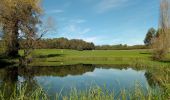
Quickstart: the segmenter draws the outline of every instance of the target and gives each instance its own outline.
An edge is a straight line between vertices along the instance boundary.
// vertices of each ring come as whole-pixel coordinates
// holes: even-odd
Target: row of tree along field
[[[145,49],[148,47],[144,45],[139,45],[129,46],[125,44],[123,45],[124,44],[112,45],[95,45],[95,44],[91,42],[87,42],[83,40],[79,39],[72,39],[70,40],[66,38],[55,38],[53,39],[43,39],[39,40],[36,44],[36,48],[39,49],[65,49],[80,50],[80,51],[83,50],[123,50],[138,49]],[[25,41],[23,40],[19,42],[20,44],[20,48],[23,49],[25,44]]]
[[[81,50],[93,50],[95,49],[95,45],[91,42],[87,42],[80,39],[72,39],[70,40],[66,38],[54,38],[52,39],[42,39],[38,41],[37,41],[36,45],[36,49],[66,49]],[[20,43],[20,48],[23,49],[25,44],[26,44],[25,40],[21,40]]]

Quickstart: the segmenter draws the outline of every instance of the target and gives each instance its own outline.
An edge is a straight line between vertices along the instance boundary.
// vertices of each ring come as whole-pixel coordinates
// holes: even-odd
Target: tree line
[[[92,42],[87,42],[81,39],[70,39],[70,40],[66,38],[62,37],[60,38],[46,39],[42,39],[38,41],[37,42],[35,47],[37,48],[35,49],[69,49],[82,51],[83,50],[124,50],[139,49],[146,49],[147,47],[148,46],[142,45],[137,45],[129,46],[126,44],[110,45],[96,45]],[[20,40],[20,49],[23,49],[25,45],[25,40]]]
[[[94,43],[90,42],[87,42],[83,40],[79,39],[70,39],[70,40],[66,38],[62,38],[64,37],[60,38],[46,39],[42,39],[38,41],[37,42],[35,47],[37,48],[35,49],[66,49],[81,50],[79,51],[84,50],[94,50],[95,48],[95,47]],[[25,42],[25,40],[20,40],[20,47],[21,49],[24,48]]]
[[[124,44],[119,44],[117,45],[103,45],[95,46],[95,49],[98,50],[127,50],[140,49],[147,49],[148,47],[144,45],[137,45],[129,46],[126,44],[122,45]]]

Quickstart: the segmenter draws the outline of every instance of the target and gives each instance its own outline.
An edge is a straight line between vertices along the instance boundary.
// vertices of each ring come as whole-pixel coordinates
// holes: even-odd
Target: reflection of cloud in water
[[[97,76],[95,73],[92,72],[88,72],[83,75],[92,76],[94,77]]]
[[[143,71],[137,71],[130,68],[128,69],[121,69],[123,70],[115,69],[110,69],[94,68],[96,69],[92,72],[87,72],[81,75],[68,75],[64,77],[52,76],[42,76],[35,77],[35,78],[39,84],[41,84],[42,87],[52,87],[52,90],[50,91],[55,91],[59,90],[63,87],[67,88],[67,89],[71,87],[76,87],[79,89],[88,88],[92,82],[100,86],[103,86],[104,84],[108,85],[106,86],[112,89],[115,88],[119,90],[121,88],[129,88],[134,85],[136,81],[139,81],[143,86],[147,86],[147,81],[144,75],[145,72]]]
[[[97,77],[101,77],[106,76],[113,77],[111,76],[118,77],[133,77],[138,76],[139,77],[143,77],[145,73],[145,71],[138,71],[134,70],[131,68],[119,70],[120,69],[106,69],[98,68],[96,69],[92,72],[88,72],[83,75]]]
[[[19,76],[18,79],[19,83],[22,83],[26,80],[24,78]]]

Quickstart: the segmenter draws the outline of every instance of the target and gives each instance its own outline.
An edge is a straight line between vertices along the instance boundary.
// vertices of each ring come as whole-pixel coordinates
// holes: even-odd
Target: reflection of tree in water
[[[145,76],[150,86],[154,88],[156,86],[158,86],[163,89],[163,90],[165,94],[166,95],[170,95],[169,91],[168,93],[169,90],[168,85],[170,82],[170,68],[166,67],[164,68],[157,68],[150,70],[145,73]]]
[[[25,68],[20,68],[18,69],[19,73],[19,76],[24,79],[22,80],[23,81],[19,80],[19,84],[17,85],[20,85],[22,88],[22,86],[26,86],[26,91],[25,92],[29,94],[30,92],[30,94],[34,92],[32,91],[34,91],[38,88],[40,87],[37,82],[34,78],[34,75],[33,77],[32,72],[28,72],[24,74],[21,74],[22,70],[27,69]]]
[[[23,68],[15,67],[9,67],[1,69],[0,70],[0,90],[5,90],[0,92],[4,92],[6,100],[7,98],[8,100],[9,95],[11,95],[14,91],[18,91],[18,86],[26,86],[25,94],[26,92],[27,94],[31,93],[37,89],[37,87],[40,87],[37,82],[34,78],[36,76],[58,76],[63,77],[69,75],[81,75],[87,72],[91,72],[94,71],[95,67],[92,65],[68,65],[70,66],[53,67],[21,67]]]
[[[0,85],[0,90],[4,90],[2,92],[4,93],[4,97],[7,99],[9,96],[10,95],[11,95],[16,88],[15,85],[16,87],[15,83],[16,85],[18,78],[18,72],[16,67],[12,67],[14,68],[8,68],[0,69],[0,80],[2,81]]]
[[[19,68],[15,67],[9,68],[10,67],[6,68],[0,69],[0,78],[2,81],[9,82],[16,82],[17,80],[18,73],[17,69]]]
[[[25,92],[26,93],[28,94],[35,90],[37,86],[38,86],[36,82],[33,78],[34,77],[29,77],[32,75],[28,76],[23,76],[24,80],[23,82],[20,82],[19,76],[20,78],[19,73],[20,73],[18,69],[20,68],[17,67],[11,67],[0,69],[0,81],[1,79],[0,88],[1,92],[3,93],[5,98],[8,100],[9,99],[9,95],[10,96],[14,93],[19,93],[19,88],[17,87],[22,86],[26,87]]]
[[[169,78],[170,74],[170,68],[158,68],[156,69],[155,67],[155,69],[147,71],[145,74],[145,76],[147,79],[150,86],[156,86],[154,85],[164,86],[162,85],[166,84],[170,83],[170,76]]]
[[[20,70],[20,74],[21,76],[25,76],[32,75],[32,77],[37,76],[55,76],[64,77],[68,75],[81,75],[87,72],[93,72],[95,68],[95,66],[93,65],[65,65],[67,66],[55,67],[37,67],[25,68]]]
[[[155,86],[160,84],[160,83],[156,76],[153,75],[153,73],[148,71],[148,72],[145,73],[145,76],[148,82],[148,83],[151,87],[155,87]]]

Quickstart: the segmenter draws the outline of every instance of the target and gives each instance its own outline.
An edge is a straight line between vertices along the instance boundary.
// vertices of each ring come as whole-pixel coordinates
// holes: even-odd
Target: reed
[[[62,91],[53,96],[47,94],[41,87],[37,87],[37,88],[31,91],[29,91],[27,90],[27,86],[26,84],[22,85],[19,86],[14,89],[10,95],[6,96],[5,97],[7,91],[5,91],[5,88],[0,90],[0,100],[52,100],[50,99],[57,100],[128,100],[126,99],[133,100],[168,100],[168,95],[164,95],[167,94],[162,89],[158,88],[153,88],[155,89],[148,87],[145,91],[141,86],[141,85],[137,83],[134,88],[134,89],[129,90],[125,89],[123,89],[119,92],[117,93],[113,91],[110,91],[107,89],[100,88],[99,86],[93,86],[86,90],[81,90],[81,91],[75,88],[72,88],[70,92],[66,95],[64,95],[63,96]]]

